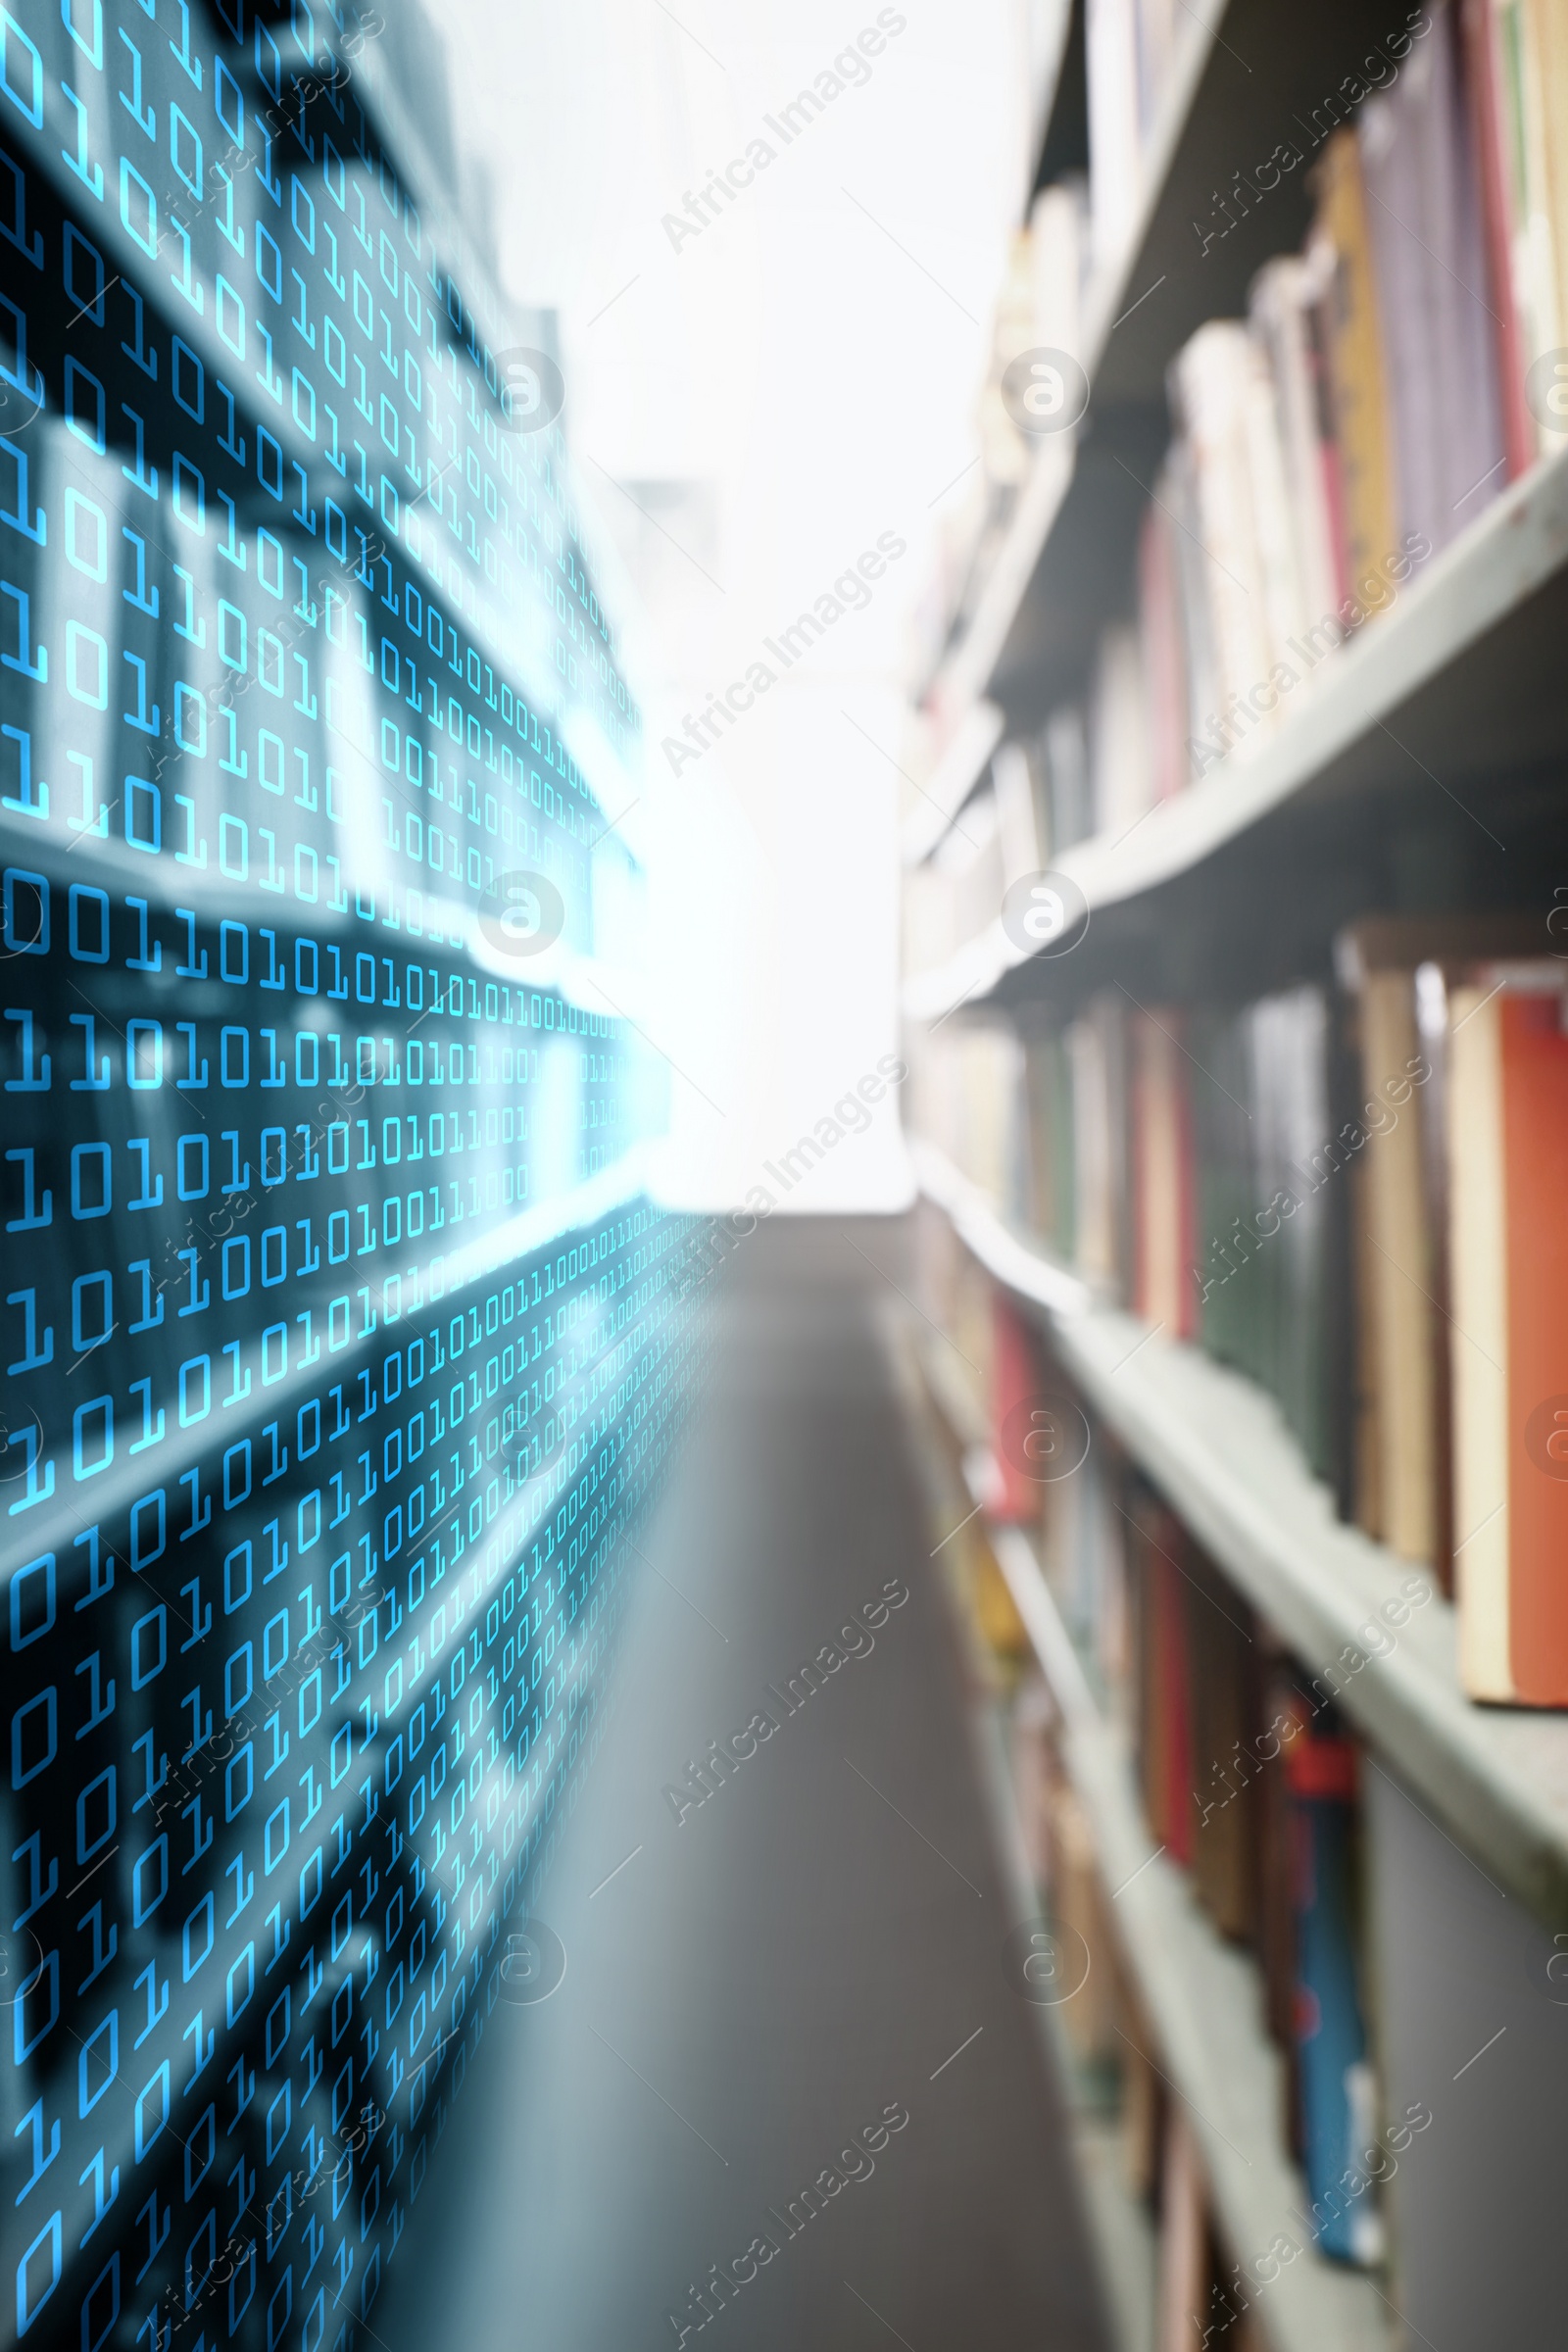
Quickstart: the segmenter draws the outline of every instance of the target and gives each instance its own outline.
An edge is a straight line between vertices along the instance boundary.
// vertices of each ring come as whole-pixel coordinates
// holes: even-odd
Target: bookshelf
[[[1539,1121],[1567,1085],[1558,906],[1568,892],[1568,712],[1559,680],[1568,606],[1568,449],[1542,411],[1539,374],[1568,338],[1568,207],[1530,196],[1556,276],[1548,303],[1518,225],[1521,188],[1558,187],[1568,140],[1568,44],[1548,0],[1462,0],[1383,23],[1362,0],[1286,16],[1258,0],[1087,0],[1073,10],[983,409],[992,503],[925,704],[942,786],[906,817],[909,923],[902,1000],[916,1109],[922,1382],[1054,1707],[1037,1789],[1018,1764],[1021,1815],[1070,1787],[1153,2065],[1193,2116],[1214,2280],[1334,2176],[1302,2099],[1341,2103],[1344,2161],[1431,2084],[1450,2115],[1475,2091],[1482,2053],[1507,2048],[1483,2128],[1448,2132],[1363,2204],[1375,2227],[1287,2270],[1226,2342],[1315,2345],[1549,2340],[1568,2290],[1522,2217],[1557,2161],[1545,2152],[1566,2082],[1546,1984],[1568,1930],[1568,1714],[1523,1639],[1478,1667],[1478,1611],[1550,1600],[1552,1548],[1516,1534],[1558,1508],[1529,1431],[1568,1393],[1568,1361],[1516,1351],[1535,1299],[1557,1297],[1555,1197],[1528,1223],[1540,1129],[1487,1127],[1470,1088],[1480,1039],[1534,1024],[1554,1062],[1510,1100]],[[1250,1912],[1205,1844],[1217,1647],[1202,1602],[1221,1592],[1257,1640],[1248,1675],[1307,1698],[1349,1858],[1333,1926],[1349,2036],[1328,2074],[1304,1938],[1321,1887],[1255,1864]],[[1037,344],[1070,349],[1091,380],[1089,411],[1071,430],[1014,447],[996,426],[1028,271]],[[1069,1502],[1009,1483],[1004,1426],[1046,1382],[1082,1402],[1099,1461]],[[1179,2134],[1136,2177],[1155,2240],[1158,2352],[1195,2352],[1204,2323],[1166,2296],[1183,2242]],[[1392,1240],[1380,1089],[1407,1016],[1434,1054],[1400,1146],[1416,1241]],[[1044,868],[1076,884],[1092,919],[1069,951],[1041,954],[1007,935],[1002,901]],[[1479,1290],[1471,1137],[1486,1133],[1509,1191]],[[1475,1363],[1495,1369],[1499,1531],[1476,1482]],[[1483,2315],[1450,2249],[1497,2178],[1483,2254],[1500,2300]],[[1032,1848],[1047,1902],[1086,1900],[1051,1826]],[[1318,1796],[1289,1763],[1272,1834],[1295,1840]],[[1467,388],[1445,409],[1415,355],[1452,352]],[[1340,616],[1331,651],[1304,654],[1286,612]],[[1300,148],[1293,173],[1244,177],[1284,139]],[[1343,1184],[1316,1177],[1324,1139],[1348,1139]],[[1396,62],[1356,81],[1357,59],[1383,41]],[[1505,987],[1533,1011],[1487,1011]],[[1443,1597],[1455,1539],[1459,1601]]]
[[[1552,760],[1568,760],[1568,707],[1554,685],[1568,614],[1568,453],[1544,461],[1494,502],[1376,624],[1327,661],[1317,690],[1274,736],[1245,747],[1180,794],[1156,806],[1125,838],[1097,837],[1062,852],[1053,862],[1081,888],[1093,913],[1089,935],[1073,956],[1054,963],[1028,959],[996,921],[938,966],[908,976],[903,1003],[909,1019],[935,1020],[960,1000],[979,1004],[995,994],[1010,1001],[1064,984],[1082,992],[1124,970],[1140,995],[1165,979],[1157,947],[1169,917],[1193,919],[1233,897],[1238,885],[1272,893],[1271,921],[1291,920],[1304,856],[1317,867],[1344,858],[1329,899],[1316,891],[1301,911],[1320,936],[1360,909],[1377,868],[1344,852],[1419,806],[1424,828],[1438,826],[1495,866],[1494,846],[1448,796],[1455,789],[1527,850],[1537,836]],[[911,839],[913,864],[937,845],[925,831]]]
[[[1081,359],[1094,386],[1091,410],[1079,431],[1044,443],[969,628],[945,650],[931,699],[956,709],[988,692],[1015,716],[1039,707],[1043,691],[1079,658],[1124,568],[1144,493],[1121,468],[1147,481],[1163,440],[1164,370],[1175,351],[1205,318],[1241,308],[1248,283],[1264,259],[1299,240],[1308,208],[1298,179],[1284,178],[1265,205],[1205,250],[1192,231],[1191,220],[1213,213],[1213,187],[1249,159],[1266,157],[1302,108],[1310,110],[1337,79],[1336,62],[1371,21],[1356,0],[1287,14],[1263,0],[1204,0],[1182,10],[1170,79],[1144,156],[1142,201],[1123,248],[1095,270],[1087,295]],[[1074,24],[1063,46],[1036,184],[1086,165],[1083,0],[1073,0]]]
[[[1271,1401],[1248,1382],[1189,1346],[1172,1345],[1135,1317],[1093,1303],[1088,1288],[1017,1236],[939,1151],[925,1144],[915,1151],[919,1187],[987,1274],[1046,1324],[1056,1358],[1252,1604],[1305,1661],[1333,1661],[1410,1572],[1410,1565],[1335,1519],[1327,1493],[1311,1476]],[[1344,1685],[1343,1705],[1374,1746],[1398,1759],[1400,1773],[1422,1802],[1553,1931],[1568,1922],[1568,1725],[1554,1717],[1476,1709],[1461,1693],[1455,1669],[1452,1605],[1436,1593],[1404,1625],[1391,1653],[1373,1656]]]
[[[941,843],[985,769],[1003,735],[1004,716],[998,707],[982,699],[968,706],[901,829],[901,854],[906,864],[917,865]]]
[[[1219,1936],[1194,1901],[1183,1875],[1155,1851],[1142,1817],[1126,1740],[1099,1703],[1029,1539],[1019,1528],[987,1519],[987,1538],[1062,1723],[1061,1746],[1071,1781],[1091,1820],[1108,1889],[1117,1889],[1110,1912],[1121,1956],[1156,2034],[1168,2083],[1184,2102],[1200,2142],[1223,2226],[1235,2245],[1264,2250],[1305,2206],[1302,2179],[1278,2150],[1281,2061],[1261,2029],[1256,1969]],[[1309,2255],[1287,2267],[1256,2306],[1269,2352],[1319,2352],[1327,2344],[1350,2352],[1389,2352],[1393,2340],[1382,2299],[1367,2279]],[[983,1404],[950,1350],[926,1334],[912,1348],[925,1397],[956,1458],[969,1504],[983,1501],[985,1482],[978,1472],[990,1436]],[[1133,2200],[1106,2179],[1114,2158],[1099,2164],[1089,2199],[1104,2248],[1136,2246],[1149,2230]],[[1152,2325],[1140,2303],[1112,2293],[1124,2352]],[[1034,1907],[1024,1860],[1011,1873],[1021,1917]],[[1004,1766],[997,1765],[996,1808],[1004,1819],[1009,1803]]]
[[[1096,2246],[1117,2352],[1153,2352],[1157,2242],[1152,2218],[1127,2187],[1118,2126],[1102,2093],[1078,2065],[1058,2008],[1031,2005],[1042,2053],[1062,2097],[1078,2166],[1089,2229]],[[976,1499],[964,1467],[978,1459],[986,1441],[984,1414],[969,1383],[953,1377],[949,1350],[922,1345],[907,1319],[891,1316],[884,1332],[907,1419],[925,1434],[917,1458],[932,1527],[948,1529],[970,1515]],[[966,1659],[971,1743],[1012,1918],[1022,1922],[1039,1912],[1039,1892],[1013,1794],[1004,1681],[981,1637],[951,1553],[944,1554],[958,1646]]]
[[[1486,859],[1494,849],[1447,794],[1456,786],[1496,824],[1536,833],[1551,759],[1568,756],[1568,716],[1551,681],[1568,611],[1568,455],[1543,463],[1492,507],[1375,627],[1335,655],[1316,693],[1276,735],[1239,753],[1175,798],[1158,805],[1125,838],[1097,837],[1060,853],[1054,863],[1080,886],[1093,913],[1090,934],[1069,963],[1030,962],[997,922],[905,985],[905,1010],[911,1019],[936,1019],[960,1000],[981,1004],[994,993],[1014,998],[1067,982],[1081,991],[1133,964],[1139,991],[1162,983],[1156,944],[1174,901],[1184,893],[1188,915],[1228,898],[1244,868],[1249,888],[1279,890],[1308,854],[1319,862],[1423,801],[1423,823],[1461,840],[1465,830]],[[1359,910],[1368,887],[1366,863],[1345,860],[1331,905],[1318,894],[1303,911],[1320,932]],[[922,835],[918,854],[928,856],[935,842]]]

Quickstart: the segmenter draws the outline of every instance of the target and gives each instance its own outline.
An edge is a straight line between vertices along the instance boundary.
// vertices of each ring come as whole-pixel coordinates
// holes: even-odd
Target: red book
[[[1142,1625],[1141,1661],[1142,1697],[1141,1757],[1146,1811],[1152,1838],[1180,1864],[1191,1865],[1194,1851],[1194,1760],[1186,1586],[1181,1564],[1188,1541],[1179,1524],[1165,1508],[1149,1501],[1138,1511]]]
[[[1455,1550],[1461,1677],[1472,1697],[1516,1704],[1568,1708],[1568,1267],[1564,1182],[1568,1164],[1568,973],[1562,963],[1543,961],[1483,967],[1451,994],[1449,1113]]]
[[[993,1293],[994,1338],[992,1356],[992,1450],[1000,1474],[991,1515],[1001,1521],[1035,1521],[1042,1512],[1045,1473],[1050,1469],[1053,1450],[1064,1441],[1043,1372],[1040,1349],[1034,1334],[1001,1291]]]

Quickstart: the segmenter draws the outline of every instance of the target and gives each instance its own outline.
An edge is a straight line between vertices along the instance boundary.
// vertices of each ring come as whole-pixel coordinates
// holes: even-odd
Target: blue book
[[[1377,2117],[1357,1978],[1355,1946],[1356,1757],[1349,1740],[1306,1737],[1296,1740],[1286,1751],[1292,1817],[1297,1967],[1295,2033],[1298,2065],[1302,2153],[1314,2240],[1325,2255],[1360,2265],[1375,2262],[1383,2252],[1382,2224],[1371,2189],[1367,2158],[1376,2136]]]

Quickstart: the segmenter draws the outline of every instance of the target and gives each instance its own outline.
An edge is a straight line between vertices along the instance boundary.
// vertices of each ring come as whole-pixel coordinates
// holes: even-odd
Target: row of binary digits
[[[560,430],[517,433],[500,310],[453,270],[451,221],[413,196],[378,128],[359,25],[335,11],[69,0],[4,15],[0,69],[0,641],[9,1365],[1,1494],[8,1543],[8,2126],[0,2136],[19,2333],[65,2329],[84,2345],[344,2344],[370,2306],[499,1986],[497,1962],[598,1737],[625,1525],[657,1476],[704,1323],[681,1294],[682,1229],[646,1200],[641,1147],[662,1114],[658,1061],[625,1017],[642,875],[604,813],[633,795],[642,731],[584,556]]]

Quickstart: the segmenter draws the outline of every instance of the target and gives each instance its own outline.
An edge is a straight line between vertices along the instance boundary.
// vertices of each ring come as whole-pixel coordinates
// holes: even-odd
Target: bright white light
[[[909,614],[929,576],[935,528],[977,443],[972,418],[1008,235],[1025,208],[1024,0],[975,0],[962,12],[815,0],[783,11],[715,0],[466,0],[444,27],[460,48],[467,128],[498,197],[500,265],[514,296],[561,311],[570,442],[581,473],[650,607],[664,674],[648,679],[651,806],[637,838],[652,854],[650,1032],[669,1059],[673,1128],[666,1174],[674,1196],[708,1205],[736,1200],[881,1057],[896,1053],[898,768],[908,763],[903,700]],[[835,1145],[781,1205],[815,1210],[895,1206],[909,1193],[892,1106],[866,1132]],[[767,650],[869,551],[893,538],[905,549],[795,662]],[[659,750],[760,661],[776,680],[698,760]],[[775,153],[698,234],[661,224],[760,137]],[[835,68],[845,87],[788,138],[786,109]],[[867,62],[856,36],[881,24],[884,44]]]

